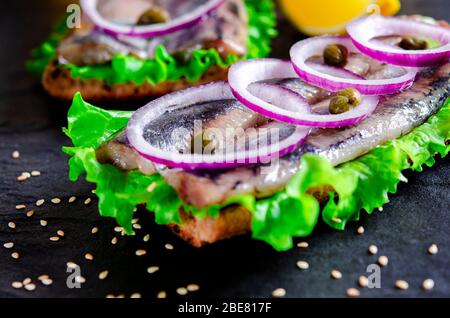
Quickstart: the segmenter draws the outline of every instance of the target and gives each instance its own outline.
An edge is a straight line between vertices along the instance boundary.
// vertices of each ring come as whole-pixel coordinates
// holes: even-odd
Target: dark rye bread
[[[70,69],[61,67],[55,59],[53,62],[49,63],[44,72],[42,79],[42,83],[46,91],[53,97],[58,99],[70,101],[76,92],[80,92],[85,100],[98,102],[111,101],[140,100],[151,97],[158,97],[174,91],[180,90],[189,87],[214,81],[227,79],[228,70],[217,66],[210,67],[198,81],[191,82],[184,78],[176,81],[168,81],[153,85],[147,82],[141,85],[137,85],[133,83],[115,84],[110,85],[102,80],[94,79],[88,79],[86,80],[73,78],[70,73]]]

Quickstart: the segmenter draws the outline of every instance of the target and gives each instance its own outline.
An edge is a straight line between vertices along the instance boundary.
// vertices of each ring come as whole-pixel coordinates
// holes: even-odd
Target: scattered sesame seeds
[[[115,298],[115,296],[111,294],[106,295],[106,298],[111,298],[111,299]]]
[[[18,159],[20,156],[20,152],[18,150],[14,150],[11,155],[12,158],[14,159]]]
[[[34,171],[31,171],[31,176],[36,177],[36,176],[40,176],[41,174],[41,172],[36,170],[32,170]]]
[[[275,297],[284,297],[286,294],[286,290],[282,288],[278,288],[276,289],[272,292],[272,296]]]
[[[23,287],[28,291],[34,291],[36,289],[36,285],[32,283],[28,284]]]
[[[42,219],[41,221],[40,219],[40,225],[44,227],[47,226],[48,222],[46,220]]]
[[[141,294],[139,293],[134,293],[130,295],[130,298],[142,298]]]
[[[383,207],[379,207],[378,209],[380,213],[381,212],[383,211]]]
[[[49,238],[49,240],[55,242],[60,240],[60,237],[56,236],[53,236]]]
[[[160,291],[159,293],[158,291],[157,298],[162,299],[167,297],[167,293],[164,291]]]
[[[45,279],[42,279],[41,282],[43,285],[48,286],[52,284],[53,282],[53,280],[49,278]]]
[[[11,255],[11,257],[15,259],[19,259],[20,255],[18,252],[13,252]]]
[[[116,226],[114,229],[115,232],[119,233],[123,231],[123,228],[119,226]]]
[[[75,279],[76,282],[79,283],[85,283],[86,281],[86,279],[82,276],[76,276]]]
[[[90,260],[90,261],[94,260],[94,256],[90,253],[86,253],[84,257],[85,257],[86,260]]]
[[[425,290],[430,290],[434,288],[435,282],[431,279],[425,279],[422,284],[422,288]]]
[[[347,291],[347,296],[350,297],[359,297],[360,295],[360,291],[358,289],[354,288],[348,288]]]
[[[31,174],[28,172],[22,172],[21,175],[26,177],[27,179],[31,177]]]
[[[16,228],[16,224],[13,222],[9,222],[8,225],[9,228],[14,229]]]
[[[38,280],[43,281],[41,280],[49,279],[49,276],[45,274],[41,275],[38,277]]]
[[[118,241],[117,237],[113,237],[112,241],[111,239],[111,244],[115,245],[115,243],[116,245]]]
[[[305,261],[298,261],[297,263],[297,267],[303,270],[305,270],[309,268],[309,263]]]
[[[187,286],[187,290],[191,292],[194,292],[199,290],[200,288],[200,286],[196,284],[190,284]]]
[[[63,237],[65,236],[65,232],[62,230],[58,230],[57,233],[58,236]]]
[[[407,290],[409,287],[409,285],[407,281],[403,280],[397,280],[395,284],[396,288],[402,290]]]
[[[331,220],[335,223],[342,223],[342,219],[335,217],[334,216]]]
[[[150,184],[147,188],[147,192],[151,192],[156,188],[157,184],[154,182]]]
[[[16,179],[17,181],[22,182],[27,180],[28,178],[28,177],[22,174],[23,175],[18,176]]]
[[[57,204],[61,203],[61,199],[56,197],[54,198],[52,198],[51,201],[53,204]]]
[[[363,226],[359,226],[357,229],[357,234],[361,235],[364,234],[365,230]]]
[[[433,244],[429,246],[428,251],[429,254],[434,255],[438,253],[438,246],[435,244]]]
[[[100,272],[98,276],[99,279],[101,280],[106,279],[109,273],[109,271],[107,270],[103,270],[105,271]]]
[[[147,234],[143,237],[143,241],[146,242],[148,242],[150,240],[150,236],[151,235]]]
[[[67,268],[71,269],[75,269],[79,266],[75,263],[70,261],[66,263],[67,267]]]
[[[132,224],[134,224],[138,223],[139,219],[137,218],[133,218],[132,220]]]
[[[358,283],[362,288],[367,287],[369,282],[367,277],[363,275],[362,275],[361,276],[360,275],[358,279]]]
[[[27,217],[32,217],[34,214],[34,210],[29,210],[31,211],[27,211],[26,214]]]
[[[308,248],[309,246],[310,245],[306,242],[299,242],[297,245],[297,247],[302,248]]]
[[[3,246],[8,249],[12,248],[14,247],[14,243],[12,242],[6,242],[8,243],[4,243]]]
[[[44,199],[40,199],[36,201],[36,206],[42,206],[45,202],[45,200]]]
[[[32,282],[31,278],[25,278],[22,282],[23,285],[27,285],[31,283]]]
[[[136,223],[137,224],[133,224],[133,228],[136,229],[141,229],[141,225]]]
[[[76,198],[75,196],[71,196],[68,200],[69,203],[71,203],[75,202]]]
[[[87,198],[84,202],[85,205],[87,205],[91,203],[92,199],[91,198]]]
[[[148,252],[144,251],[146,250],[140,249],[135,252],[136,256],[142,256],[146,254]]]
[[[370,245],[368,249],[368,252],[373,255],[376,255],[378,253],[378,249],[376,245]]]
[[[16,210],[21,210],[26,208],[26,205],[22,204],[17,205],[15,206]]]
[[[336,270],[332,270],[330,274],[333,279],[337,279],[337,280],[342,278],[342,273],[340,271]]]
[[[383,267],[387,266],[389,261],[387,256],[380,256],[378,259],[378,264]]]
[[[158,271],[159,271],[159,267],[157,266],[151,266],[147,268],[147,272],[150,274],[152,274]]]
[[[98,227],[93,227],[91,230],[91,234],[96,234],[98,231],[99,230]]]
[[[22,282],[20,282],[16,281],[12,283],[11,286],[16,289],[19,289],[23,287],[23,286]]]
[[[173,250],[174,248],[175,247],[171,244],[167,243],[166,245],[165,243],[165,248],[168,250]]]
[[[180,287],[176,289],[177,294],[182,295],[186,295],[188,292],[188,290],[184,287]]]

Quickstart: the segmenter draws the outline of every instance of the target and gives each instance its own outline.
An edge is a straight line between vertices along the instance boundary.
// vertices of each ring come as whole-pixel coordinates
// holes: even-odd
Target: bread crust
[[[63,100],[68,101],[72,100],[73,96],[76,92],[81,92],[84,99],[93,102],[99,102],[140,100],[158,97],[174,91],[180,90],[192,86],[220,80],[226,80],[228,75],[228,70],[217,66],[213,66],[208,69],[198,81],[191,82],[184,78],[174,81],[166,81],[154,85],[148,82],[141,85],[137,85],[133,83],[114,84],[110,85],[103,80],[95,79],[88,79],[72,78],[70,70],[59,65],[57,61],[54,60],[47,65],[42,78],[42,83],[44,88],[52,97]]]

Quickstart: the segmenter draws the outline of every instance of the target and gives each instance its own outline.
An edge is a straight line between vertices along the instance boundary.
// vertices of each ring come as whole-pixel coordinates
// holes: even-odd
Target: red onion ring
[[[201,22],[205,16],[219,7],[225,0],[210,0],[192,11],[170,21],[166,23],[159,23],[146,26],[124,25],[114,23],[102,17],[97,8],[98,0],[79,0],[83,11],[88,17],[99,29],[108,34],[116,36],[121,34],[132,37],[156,37],[165,35],[179,31],[193,26]]]
[[[356,53],[360,53],[348,37],[328,36],[322,36],[300,41],[293,46],[290,51],[291,58],[295,71],[301,79],[310,84],[334,92],[351,87],[357,89],[362,95],[370,95],[393,94],[411,87],[418,70],[407,68],[405,75],[398,77],[389,79],[369,80],[335,76],[336,72],[325,73],[327,65],[323,65],[321,70],[311,66],[307,61],[310,57],[317,55],[322,55],[325,48],[331,44],[340,44],[345,46],[351,52]]]
[[[144,129],[148,124],[166,112],[169,107],[172,110],[210,101],[235,99],[227,82],[216,82],[191,88],[166,95],[149,103],[135,112],[130,120],[126,129],[127,137],[130,144],[140,155],[156,163],[163,164],[173,168],[192,169],[207,169],[230,168],[241,166],[253,165],[257,163],[266,163],[273,159],[281,157],[288,154],[298,148],[304,141],[310,132],[310,128],[300,127],[296,127],[293,133],[286,138],[277,143],[259,147],[248,151],[237,152],[221,154],[182,154],[175,152],[171,152],[156,147],[147,142],[143,136]]]
[[[432,66],[448,62],[450,58],[450,30],[442,27],[421,22],[389,17],[371,16],[357,19],[348,24],[347,31],[357,48],[364,54],[369,56],[374,59],[390,64],[411,67],[425,67]],[[422,36],[436,40],[443,45],[439,48],[424,50],[404,50],[398,47],[393,47],[386,45],[379,45],[374,39],[378,37],[391,35],[413,35]]]

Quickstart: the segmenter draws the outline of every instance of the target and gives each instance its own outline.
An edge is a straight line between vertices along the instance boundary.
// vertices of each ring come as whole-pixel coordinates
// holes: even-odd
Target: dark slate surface
[[[241,237],[198,250],[190,247],[175,237],[164,228],[156,226],[147,212],[138,212],[143,229],[138,231],[136,237],[119,238],[119,243],[113,247],[110,242],[114,235],[114,221],[98,217],[95,201],[86,207],[83,202],[86,198],[95,196],[91,192],[93,187],[85,182],[71,183],[67,180],[66,156],[59,151],[68,142],[59,130],[64,123],[66,106],[47,97],[42,91],[37,80],[26,73],[23,66],[29,50],[45,37],[52,24],[64,11],[64,1],[1,1],[1,37],[3,44],[0,54],[1,71],[0,92],[0,297],[103,297],[109,293],[130,295],[136,291],[147,297],[154,297],[162,289],[171,297],[176,297],[175,288],[196,282],[202,288],[191,297],[237,296],[266,297],[277,287],[285,287],[288,297],[344,297],[347,288],[356,286],[356,278],[365,272],[367,265],[376,262],[376,257],[367,254],[369,244],[377,244],[380,254],[389,256],[389,265],[382,270],[381,289],[362,289],[362,297],[403,297],[450,296],[450,209],[450,170],[448,161],[440,160],[436,166],[419,174],[407,173],[409,183],[401,185],[398,193],[382,212],[363,218],[360,223],[367,229],[362,237],[354,234],[358,224],[351,224],[345,232],[337,232],[321,225],[309,239],[310,248],[303,250],[297,249],[284,253],[277,253],[264,243]],[[421,1],[407,0],[404,13],[421,13],[449,19],[449,5],[447,0]],[[66,264],[73,260],[81,266],[82,274],[87,280],[80,290],[66,288]],[[282,36],[277,42],[276,50],[280,56],[300,36],[284,22]],[[10,288],[11,282],[26,278],[31,277],[38,287],[32,292]],[[42,175],[21,183],[15,180],[21,171],[41,170]],[[421,291],[420,285],[424,278],[433,278],[436,283],[435,290],[428,292]],[[410,284],[410,290],[400,292],[393,287],[396,279],[406,279]],[[47,273],[55,281],[52,286],[46,287],[39,284],[36,277]],[[60,229],[64,230],[66,236],[60,242],[50,242],[49,238]],[[295,265],[299,259],[310,262],[310,270],[299,271]],[[335,268],[343,272],[343,278],[338,281],[330,279],[329,272]],[[439,245],[439,254],[432,256],[427,254],[427,248],[432,242]],[[97,278],[98,272],[109,269],[109,277],[102,282]],[[145,269],[152,265],[160,266],[160,271],[151,276]],[[138,248],[145,248],[149,253],[139,258],[133,254]],[[11,160],[11,152],[16,149],[20,150],[21,159]],[[3,243],[13,241],[16,245],[10,250],[3,248]],[[60,197],[63,202],[58,205],[50,203],[51,197]],[[87,252],[94,254],[94,261],[86,261],[83,256]],[[35,207],[34,202],[45,197],[46,203],[40,207]],[[17,250],[21,255],[19,260],[14,260],[9,254]],[[28,219],[24,213],[30,209],[36,210],[34,216]],[[150,233],[151,239],[147,244],[141,240],[145,233]],[[27,210],[15,210],[16,204],[27,204]],[[176,246],[172,252],[163,247],[167,242]],[[77,195],[76,203],[67,204],[70,195]],[[92,226],[98,226],[100,230],[95,236],[90,233]],[[17,224],[16,229],[10,229],[6,224],[12,220]],[[48,221],[48,227],[39,226],[40,218]]]

